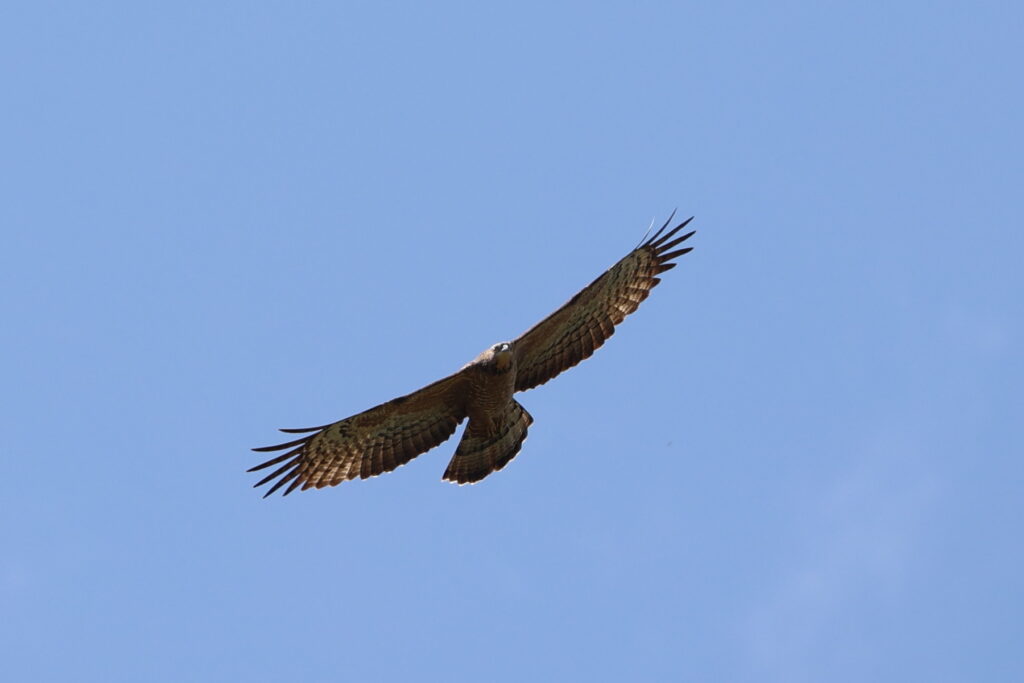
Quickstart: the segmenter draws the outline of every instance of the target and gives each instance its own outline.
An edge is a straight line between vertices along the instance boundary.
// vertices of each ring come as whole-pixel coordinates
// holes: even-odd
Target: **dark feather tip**
[[[674,209],[664,224],[649,238],[642,240],[641,246],[647,246],[652,244],[659,238],[666,228],[671,222],[675,215],[677,209]]]
[[[281,428],[278,430],[284,433],[295,434],[307,433],[311,432],[320,431],[331,425],[322,425],[322,426],[306,428]]]
[[[679,256],[683,255],[692,251],[692,246],[687,248],[681,249],[676,251],[661,255],[660,258],[664,260],[670,260]]]
[[[303,437],[293,441],[271,446],[259,447],[250,449],[257,452],[268,452],[280,450],[302,444],[309,441],[310,437]]]

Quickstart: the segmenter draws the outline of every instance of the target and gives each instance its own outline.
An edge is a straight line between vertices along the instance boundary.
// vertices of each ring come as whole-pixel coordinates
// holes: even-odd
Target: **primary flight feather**
[[[259,452],[287,451],[247,471],[253,472],[280,464],[278,468],[256,483],[256,487],[273,482],[265,497],[285,486],[284,495],[295,490],[333,486],[350,479],[375,476],[394,469],[447,440],[467,416],[469,423],[442,478],[460,484],[473,483],[504,467],[519,452],[533,418],[513,397],[513,393],[541,385],[593,354],[614,332],[615,326],[636,309],[660,281],[658,275],[676,266],[671,260],[692,250],[677,247],[696,231],[677,236],[693,217],[667,231],[672,215],[660,229],[549,316],[511,342],[503,342],[490,347],[456,373],[413,392],[334,423],[308,429],[282,429],[283,433],[306,434],[284,444],[252,449]]]

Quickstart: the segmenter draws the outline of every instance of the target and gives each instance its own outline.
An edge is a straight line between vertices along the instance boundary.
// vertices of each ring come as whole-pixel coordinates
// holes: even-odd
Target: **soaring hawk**
[[[281,429],[287,433],[306,434],[296,440],[252,450],[263,452],[286,450],[283,454],[248,470],[253,472],[282,463],[280,467],[256,483],[256,487],[275,481],[264,497],[286,485],[285,496],[300,486],[303,490],[335,485],[357,477],[364,479],[390,471],[447,440],[468,416],[468,426],[442,478],[459,484],[474,483],[507,465],[519,452],[533,418],[512,396],[542,384],[587,358],[613,334],[615,326],[636,309],[660,281],[658,275],[676,266],[671,260],[690,251],[691,247],[672,250],[693,235],[693,231],[676,238],[677,233],[691,222],[692,217],[665,233],[674,213],[659,230],[549,316],[511,342],[503,342],[490,347],[456,373],[413,392],[332,424],[306,429]]]

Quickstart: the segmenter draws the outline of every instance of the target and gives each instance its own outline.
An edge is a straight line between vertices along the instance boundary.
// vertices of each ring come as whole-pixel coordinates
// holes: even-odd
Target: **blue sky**
[[[0,13],[2,122],[0,287],[5,486],[0,527],[0,632],[5,680],[64,681],[494,680],[1015,681],[1024,677],[1022,493],[1023,175],[1020,7],[1013,3],[576,3],[508,4],[302,3],[8,3]],[[470,488],[440,482],[455,439],[386,477],[263,501],[246,471],[280,428],[326,424],[450,374],[490,344],[517,336],[630,250],[649,226],[675,209],[695,217],[694,250],[592,360],[519,399],[536,419],[523,451],[507,469]]]

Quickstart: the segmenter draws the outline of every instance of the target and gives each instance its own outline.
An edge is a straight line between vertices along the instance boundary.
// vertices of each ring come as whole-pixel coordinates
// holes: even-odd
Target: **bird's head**
[[[492,362],[498,371],[503,372],[511,367],[513,360],[512,344],[509,342],[502,342],[494,345],[491,349]]]

